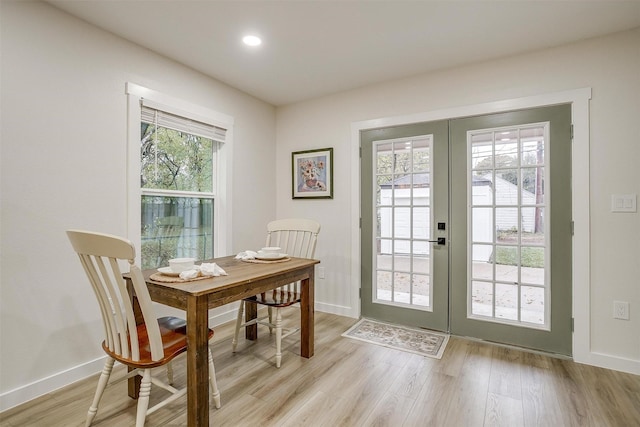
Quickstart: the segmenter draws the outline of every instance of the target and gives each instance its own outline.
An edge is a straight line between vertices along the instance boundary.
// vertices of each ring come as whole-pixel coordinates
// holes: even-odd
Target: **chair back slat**
[[[320,224],[315,221],[307,219],[283,219],[270,222],[267,226],[267,235],[266,246],[278,246],[282,248],[283,252],[291,256],[305,258],[313,258],[315,251],[318,234],[320,230]]]
[[[320,224],[314,220],[304,219],[282,219],[270,222],[267,226],[267,233],[266,246],[276,246],[281,247],[283,252],[290,256],[302,258],[314,258],[318,234],[320,230]],[[284,286],[280,289],[298,293],[299,291],[299,282],[295,282]]]
[[[119,296],[120,288],[117,284],[118,280],[122,281],[120,270],[114,258],[92,257],[98,266],[99,276],[100,278],[98,282],[105,291],[108,296],[108,307],[111,311],[112,315],[109,319],[113,319],[114,326],[110,329],[113,335],[110,337],[112,341],[117,353],[126,357],[131,357],[130,350],[135,351],[129,347],[127,328],[128,323],[125,309],[120,305],[126,301],[121,301]],[[132,336],[131,340],[135,342],[138,338]],[[113,285],[116,281],[116,286]]]
[[[105,343],[110,350],[120,353],[119,345],[118,341],[114,342],[113,337],[117,337],[117,329],[115,323],[115,318],[113,315],[113,309],[108,296],[101,284],[101,280],[98,274],[91,256],[84,254],[78,254],[82,265],[88,277],[98,301],[102,316],[105,335]]]
[[[140,361],[140,352],[136,321],[131,298],[120,265],[125,262],[129,264],[130,275],[146,328],[153,360],[159,360],[163,357],[162,343],[158,323],[142,273],[134,263],[135,257],[135,249],[131,241],[115,236],[78,230],[68,230],[67,234],[75,251],[77,252],[98,301],[105,331],[105,347],[117,355],[136,361]]]

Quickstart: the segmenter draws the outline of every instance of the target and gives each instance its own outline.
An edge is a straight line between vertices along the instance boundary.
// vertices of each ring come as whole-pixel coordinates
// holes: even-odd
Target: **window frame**
[[[232,211],[231,194],[232,182],[231,167],[234,118],[230,116],[138,85],[127,81],[125,88],[127,99],[127,200],[126,209],[127,235],[135,244],[138,249],[136,256],[136,261],[140,266],[141,260],[141,199],[143,192],[140,183],[140,173],[141,167],[140,144],[141,100],[150,101],[160,110],[194,120],[211,124],[226,130],[225,142],[219,143],[216,176],[217,187],[214,198],[213,224],[214,240],[214,256],[224,256],[231,253],[232,231]],[[148,188],[145,193],[149,192]]]

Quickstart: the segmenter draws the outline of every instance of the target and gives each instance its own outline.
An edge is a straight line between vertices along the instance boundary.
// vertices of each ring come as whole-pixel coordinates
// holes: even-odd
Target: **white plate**
[[[285,254],[281,253],[282,254],[258,254],[254,257],[259,260],[279,260],[287,257],[289,255]]]
[[[164,275],[177,277],[181,273],[177,273],[173,271],[170,267],[160,267],[162,268],[158,268],[157,271]]]

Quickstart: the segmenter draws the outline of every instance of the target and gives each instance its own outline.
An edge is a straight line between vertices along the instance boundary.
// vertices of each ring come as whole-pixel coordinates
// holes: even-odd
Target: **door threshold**
[[[573,361],[573,357],[568,355],[564,355],[559,353],[545,352],[545,351],[528,348],[514,345],[491,341],[481,339],[473,337],[454,335],[456,334],[451,334],[451,337],[453,337],[475,342],[489,344],[495,346],[509,349],[516,350],[539,355],[544,356],[550,357],[563,360],[568,360]]]

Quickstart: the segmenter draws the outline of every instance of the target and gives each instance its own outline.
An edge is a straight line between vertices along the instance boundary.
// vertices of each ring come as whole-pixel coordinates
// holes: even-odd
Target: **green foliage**
[[[141,130],[141,188],[169,189],[174,190],[210,192],[212,188],[214,140],[209,139],[153,125],[142,123]]]
[[[175,237],[171,238],[164,238],[148,240],[143,239],[141,249],[142,269],[148,269],[162,267],[168,265],[168,260],[176,257],[177,251],[177,246],[178,238]]]
[[[400,174],[404,174],[412,172],[424,172],[429,170],[430,160],[429,156],[430,152],[426,149],[407,150],[397,151],[382,151],[379,149],[376,160],[376,174],[389,174],[393,173]]]
[[[544,248],[538,247],[521,247],[521,267],[544,268]],[[495,261],[498,264],[518,266],[517,251],[515,247],[510,247],[496,246]]]

